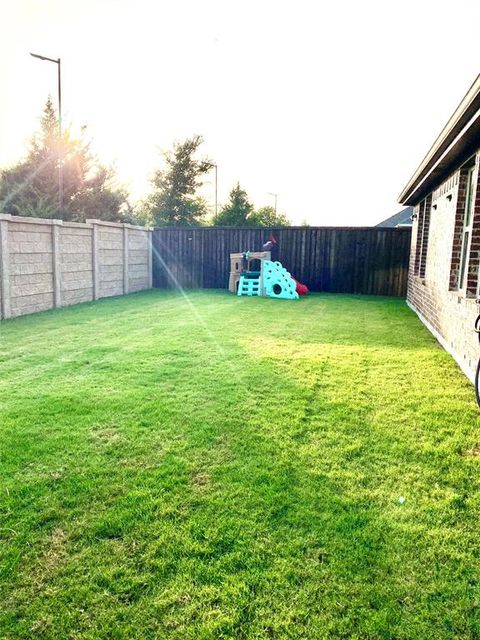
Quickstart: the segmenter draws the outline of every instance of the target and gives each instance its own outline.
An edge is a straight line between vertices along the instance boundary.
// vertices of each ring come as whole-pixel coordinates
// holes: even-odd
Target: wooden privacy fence
[[[271,258],[280,261],[294,277],[303,282],[313,291],[353,293],[399,296],[406,296],[411,229],[407,228],[392,228],[360,227],[356,228],[334,227],[290,227],[278,229],[264,228],[156,228],[153,233],[153,285],[160,288],[227,288],[230,268],[229,254],[233,252],[258,251],[272,232],[278,243]]]

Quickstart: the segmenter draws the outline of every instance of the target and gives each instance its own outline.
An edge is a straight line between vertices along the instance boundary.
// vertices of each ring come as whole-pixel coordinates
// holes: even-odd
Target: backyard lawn
[[[0,638],[145,640],[276,639],[480,639],[480,420],[471,385],[401,299],[319,294],[297,301],[239,298],[224,292],[188,292],[187,296],[157,290],[7,321],[0,324]]]

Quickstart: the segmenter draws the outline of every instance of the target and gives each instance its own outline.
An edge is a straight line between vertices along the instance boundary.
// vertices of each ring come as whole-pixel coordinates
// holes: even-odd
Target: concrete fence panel
[[[127,224],[113,223],[90,219],[84,224],[0,214],[0,317],[4,319],[54,308],[150,288],[152,284],[151,267],[152,229]]]

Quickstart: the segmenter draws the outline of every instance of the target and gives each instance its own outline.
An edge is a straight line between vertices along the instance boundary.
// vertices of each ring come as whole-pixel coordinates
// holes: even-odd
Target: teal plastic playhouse
[[[256,253],[244,252],[239,260],[239,254],[231,254],[232,268],[236,264],[238,271],[231,273],[231,283],[232,281],[232,276],[238,276],[233,278],[233,288],[236,292],[238,296],[264,296],[281,299],[298,299],[299,295],[296,290],[297,283],[288,271],[284,268],[280,262],[270,260],[270,252],[263,252],[263,255]],[[260,263],[260,270],[250,270],[250,264],[251,260],[258,260]]]

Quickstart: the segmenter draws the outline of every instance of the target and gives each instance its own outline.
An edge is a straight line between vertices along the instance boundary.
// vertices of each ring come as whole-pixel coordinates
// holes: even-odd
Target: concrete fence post
[[[129,232],[127,224],[123,224],[123,285],[123,293],[128,295],[129,289],[129,236],[128,234]]]
[[[95,221],[89,221],[92,225],[92,270],[93,300],[97,300],[99,297],[99,271],[98,248],[98,227]]]
[[[152,261],[153,255],[153,230],[148,228],[147,232],[148,250],[148,288],[152,288],[153,284],[153,259]]]
[[[11,315],[11,300],[10,277],[10,265],[8,239],[8,218],[6,214],[0,217],[0,289],[1,299],[0,314],[1,318],[8,319]]]
[[[61,268],[60,245],[60,227],[62,224],[62,220],[52,220],[52,261],[53,295],[54,308],[62,307],[61,288]]]

